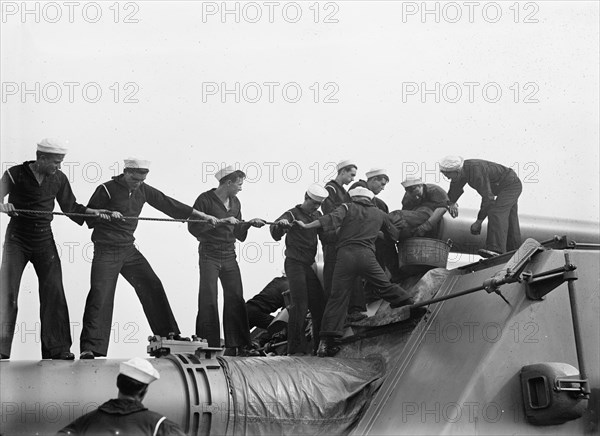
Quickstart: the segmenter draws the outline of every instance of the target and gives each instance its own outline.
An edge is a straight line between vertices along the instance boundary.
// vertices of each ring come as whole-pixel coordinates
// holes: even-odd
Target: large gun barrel
[[[520,226],[522,239],[532,238],[541,242],[549,240],[557,236],[566,236],[569,241],[575,242],[577,246],[600,245],[600,227],[597,222],[536,216],[532,215],[519,215]],[[487,231],[487,220],[485,221],[480,235],[471,235],[470,226],[476,220],[477,210],[461,209],[458,217],[454,219],[445,214],[439,228],[438,239],[445,240],[452,239],[452,252],[475,254],[479,248],[485,248],[485,243]]]

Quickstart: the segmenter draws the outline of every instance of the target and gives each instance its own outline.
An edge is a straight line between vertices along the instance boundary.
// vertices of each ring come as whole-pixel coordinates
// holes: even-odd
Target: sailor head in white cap
[[[65,155],[68,151],[67,147],[67,143],[57,139],[53,138],[45,138],[37,143],[37,152],[42,153],[48,154],[52,154]]]
[[[327,198],[329,194],[327,190],[321,184],[315,183],[309,186],[305,194],[305,198],[304,202],[301,207],[308,213],[313,213],[318,210],[322,203]]]
[[[119,374],[124,376],[146,386],[159,379],[160,375],[148,360],[137,357],[133,358],[120,364]]]
[[[130,157],[131,158],[124,159],[124,169],[136,172],[145,173],[149,172],[151,162],[148,160]]]
[[[61,164],[67,151],[66,143],[60,140],[52,138],[45,138],[37,143],[36,160],[32,165],[33,172],[41,177],[53,175],[61,168]]]
[[[130,157],[131,158],[124,159],[124,169],[123,173],[124,175],[123,179],[128,186],[130,192],[132,192],[139,188],[145,180],[149,171],[150,167],[150,161],[142,159]]]
[[[412,197],[416,200],[419,200],[423,195],[423,182],[420,177],[411,175],[412,176],[407,176],[403,182],[400,182],[405,189],[406,193]]]
[[[382,168],[372,168],[365,174],[367,179],[366,183],[366,187],[370,190],[376,195],[377,195],[384,190],[386,185],[389,181],[389,177],[387,174],[387,170]]]
[[[374,193],[370,190],[366,188],[362,187],[357,187],[351,190],[350,189],[349,194],[353,200],[358,199],[362,197],[365,197],[371,200],[374,198]]]
[[[325,199],[329,196],[329,192],[322,185],[315,183],[309,186],[306,190],[303,203],[288,211],[281,216],[271,227],[271,233],[275,240],[280,240],[285,232],[290,229],[294,221],[299,220],[304,218],[306,220],[309,216],[313,220],[321,216],[319,212],[317,212]],[[303,214],[296,216],[295,209],[299,209]]]
[[[355,161],[347,159],[345,159],[338,162],[336,166],[337,171],[337,175],[335,180],[341,187],[352,182],[356,176],[357,168]]]
[[[440,170],[446,177],[452,181],[458,180],[461,176],[464,160],[461,156],[454,156],[450,155],[445,157],[439,161]]]
[[[215,174],[215,178],[219,181],[219,186],[217,189],[217,195],[224,194],[226,198],[231,198],[236,196],[241,191],[246,175],[243,171],[235,169],[234,165],[230,165],[222,168]]]

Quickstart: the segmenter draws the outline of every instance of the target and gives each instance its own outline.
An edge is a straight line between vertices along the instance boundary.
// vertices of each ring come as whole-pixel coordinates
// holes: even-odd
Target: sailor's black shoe
[[[319,344],[317,351],[317,357],[332,357],[340,351],[340,347],[335,345],[329,340],[322,339]]]
[[[427,308],[422,306],[421,307],[411,308],[410,311],[410,317],[413,319],[417,319],[423,317],[427,312]]]
[[[307,356],[306,353],[299,352],[295,352],[297,353],[287,354],[287,356],[292,357],[303,357]]]
[[[236,348],[236,356],[241,357],[260,357],[261,355],[259,351],[254,349],[249,346],[241,346]]]
[[[358,312],[354,312],[347,314],[345,322],[345,324],[348,324],[360,321],[368,317],[367,313],[356,311]]]
[[[95,358],[95,356],[93,352],[91,351],[86,351],[88,350],[81,352],[80,355],[79,359],[82,360],[90,360]]]
[[[408,298],[406,299],[394,301],[393,303],[390,303],[390,307],[392,308],[396,308],[400,307],[407,306],[414,304],[414,299],[412,298]]]
[[[68,351],[65,351],[61,352],[52,356],[51,357],[52,360],[73,360],[75,359],[75,355],[72,353]]]

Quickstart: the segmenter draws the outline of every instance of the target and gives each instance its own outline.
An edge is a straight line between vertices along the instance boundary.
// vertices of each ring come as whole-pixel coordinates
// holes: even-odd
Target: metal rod
[[[287,339],[286,341],[284,341],[276,343],[269,345],[269,349],[270,347],[272,349],[282,345],[286,345],[288,343]],[[264,344],[266,345],[264,346],[256,349],[259,351],[265,351],[266,347],[267,349],[268,344]]]
[[[567,280],[568,288],[571,310],[576,351],[580,375],[580,379],[587,379],[583,351],[584,345],[581,337],[580,324],[578,312],[578,303],[576,295],[576,290],[574,282],[574,278]],[[582,390],[584,394],[589,395],[590,391],[589,387],[587,383],[582,383]],[[566,266],[571,265],[569,252],[564,250]]]
[[[575,247],[573,248],[591,248],[596,249],[600,248],[600,244],[588,243],[579,243],[575,242]]]
[[[560,240],[560,237],[556,235],[553,238],[545,240],[540,242],[541,245],[546,245]]]
[[[576,265],[565,265],[560,267],[540,273],[531,276],[531,279],[535,279],[538,278],[556,274],[558,275],[568,271],[572,271],[576,269]]]
[[[406,307],[416,308],[428,305],[447,300],[461,296],[476,292],[485,289],[484,285],[480,285],[480,286],[472,288],[449,295],[432,299],[414,304]]]

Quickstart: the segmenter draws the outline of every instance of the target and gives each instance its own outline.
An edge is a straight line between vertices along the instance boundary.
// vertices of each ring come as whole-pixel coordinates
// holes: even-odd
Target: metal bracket
[[[540,300],[547,294],[565,282],[570,281],[577,280],[578,276],[576,271],[577,267],[573,264],[566,262],[564,266],[546,271],[538,274],[534,274],[530,271],[525,271],[523,274],[523,278],[526,284],[526,294],[529,299],[536,300]]]
[[[560,236],[556,234],[553,238],[540,243],[546,248],[558,250],[563,249],[575,248],[576,243],[565,235]]]
[[[505,268],[499,271],[492,277],[484,281],[483,286],[488,293],[499,293],[499,288],[502,284],[518,282],[521,282],[523,277],[525,267],[528,265],[533,256],[539,252],[544,250],[540,243],[531,238],[526,240],[510,259],[505,266]]]
[[[197,338],[194,334],[192,340],[174,340],[171,334],[167,338],[156,335],[154,336],[149,336],[148,339],[149,343],[147,347],[147,353],[153,357],[160,357],[172,354],[196,354],[200,359],[203,354],[205,359],[210,359],[218,355],[222,354],[222,348],[218,347],[209,347],[206,340]]]
[[[579,397],[586,398],[589,396],[588,381],[587,379],[578,378],[577,376],[573,377],[556,377],[554,381],[554,390],[557,392],[566,391],[573,392],[577,392]],[[578,386],[573,386],[573,384],[578,384]]]

